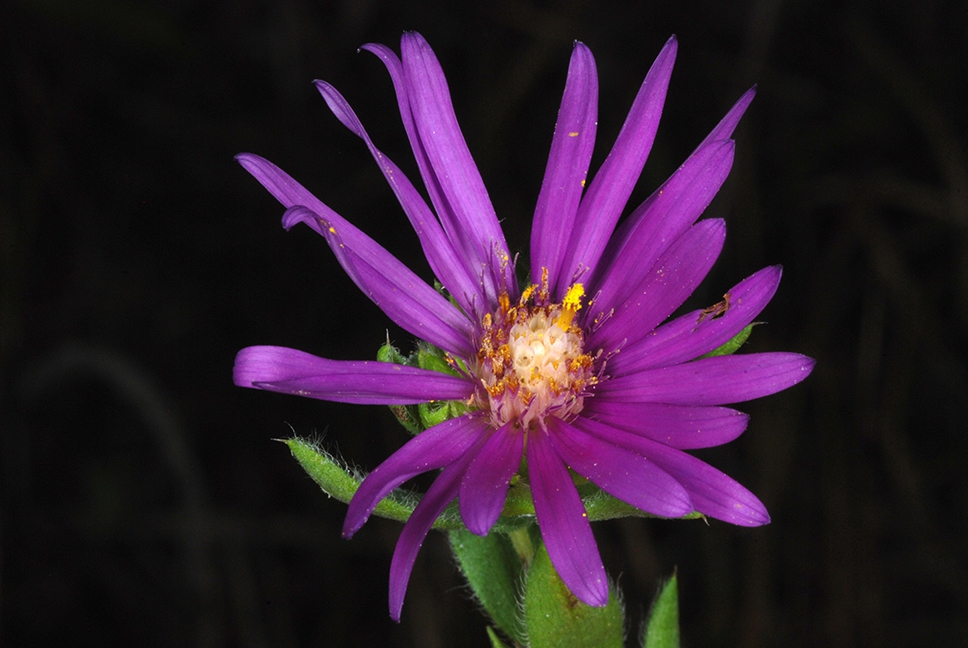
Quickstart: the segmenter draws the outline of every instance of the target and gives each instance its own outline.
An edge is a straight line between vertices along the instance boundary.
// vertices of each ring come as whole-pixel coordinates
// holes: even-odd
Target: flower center
[[[513,421],[525,429],[540,423],[547,415],[568,419],[580,413],[589,387],[597,382],[593,369],[593,358],[583,351],[583,331],[573,323],[574,316],[580,308],[584,290],[582,284],[573,284],[561,303],[551,303],[545,270],[541,286],[533,285],[525,290],[516,306],[512,306],[506,293],[501,295],[497,312],[485,316],[478,354],[472,370],[479,379],[482,387],[472,399],[472,406],[490,409],[493,425],[499,426]]]

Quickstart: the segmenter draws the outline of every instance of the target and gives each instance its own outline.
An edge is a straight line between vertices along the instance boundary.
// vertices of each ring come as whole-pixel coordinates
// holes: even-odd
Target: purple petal
[[[389,595],[390,616],[394,621],[399,621],[409,578],[418,552],[428,532],[439,515],[458,494],[461,478],[470,463],[474,458],[482,442],[480,437],[472,448],[466,452],[455,462],[443,470],[422,498],[404,527],[399,538],[391,561]]]
[[[650,260],[661,251],[663,242],[671,241],[699,217],[719,190],[728,175],[733,161],[734,145],[729,139],[755,94],[755,86],[743,95],[720,122],[669,179],[629,216],[612,238],[604,256],[611,261],[608,266],[599,268],[598,277],[604,277],[618,265],[615,260],[624,261],[625,266],[614,273],[619,278],[637,268],[650,267],[646,259]],[[621,254],[629,244],[635,244],[636,236],[654,244],[643,258],[643,248],[632,252],[623,260]],[[600,302],[609,297],[607,288],[600,297]],[[637,244],[641,247],[645,244],[640,240]]]
[[[375,404],[398,405],[423,403],[433,400],[465,400],[473,393],[474,385],[466,379],[424,369],[374,361],[340,361],[321,358],[299,350],[273,346],[255,346],[242,349],[236,356],[233,377],[235,385],[332,401],[361,404]]]
[[[646,336],[686,300],[705,277],[721,252],[725,239],[725,223],[719,219],[709,219],[695,224],[671,244],[660,256],[650,271],[641,280],[639,284],[615,309],[602,325],[588,337],[588,348],[610,350],[617,348],[625,341],[630,344]],[[597,311],[598,307],[597,300],[594,305]]]
[[[569,66],[566,84],[560,107],[548,161],[533,220],[531,246],[532,282],[541,283],[542,268],[548,269],[550,286],[556,285],[561,258],[565,251],[580,201],[594,145],[596,132],[598,83],[594,59],[589,49],[580,42],[576,42]]]
[[[409,332],[446,350],[465,357],[472,352],[470,341],[472,324],[460,311],[381,246],[320,201],[287,174],[269,161],[252,154],[240,154],[235,158],[288,209],[283,222],[288,228],[297,222],[304,222],[325,237],[340,263],[352,280],[396,323]]]
[[[427,156],[415,125],[402,62],[392,50],[383,44],[365,44],[361,49],[372,53],[381,59],[390,74],[395,91],[402,120],[412,148],[422,179],[446,231],[453,244],[463,251],[463,255],[468,259],[482,260],[479,246],[472,246],[454,218],[443,194],[435,173]]]
[[[429,286],[390,254],[374,255],[369,259],[362,258],[345,239],[340,231],[331,224],[323,227],[323,234],[337,258],[360,288],[390,319],[415,336],[456,355],[466,358],[475,353],[471,345],[472,323],[438,292]]]
[[[591,481],[610,494],[641,510],[669,518],[681,517],[693,511],[693,507],[687,492],[678,482],[643,456],[609,442],[606,436],[598,437],[584,431],[584,426],[605,428],[600,424],[582,418],[576,419],[574,426],[552,416],[548,419],[549,437],[559,455],[572,470]]]
[[[592,398],[586,400],[582,416],[624,431],[644,436],[671,447],[681,449],[690,449],[712,447],[727,443],[735,439],[746,429],[749,416],[736,410],[723,407],[703,407],[672,405],[657,403],[635,403]]]
[[[756,85],[746,91],[717,125],[707,136],[699,146],[697,150],[705,145],[715,141],[724,140],[731,138],[732,134],[754,97],[756,92]]]
[[[693,456],[672,449],[662,450],[660,445],[659,449],[653,448],[652,459],[667,472],[681,483],[689,493],[696,510],[708,516],[741,526],[758,526],[770,523],[770,518],[766,508],[753,493],[725,474]]]
[[[673,240],[701,215],[723,184],[731,168],[735,144],[727,141],[755,95],[755,85],[741,97],[722,120],[669,179],[628,217],[612,238],[603,256],[610,261],[599,268],[592,281],[595,287],[592,293],[597,293],[598,312],[607,312],[624,298],[615,284],[620,282],[628,286],[635,286],[640,273],[651,266],[653,259]]]
[[[741,526],[757,526],[769,523],[770,519],[765,507],[755,495],[731,478],[697,458],[644,437],[599,425],[590,427],[587,421],[581,422],[590,432],[628,449],[646,456],[682,485],[688,493],[696,510],[703,514]]]
[[[544,430],[536,430],[529,434],[527,453],[532,494],[536,514],[541,533],[552,563],[564,583],[579,600],[591,606],[605,606],[608,601],[608,585],[604,569],[586,512],[569,473]]]
[[[479,281],[475,280],[464,261],[464,257],[454,249],[436,218],[415,188],[399,168],[374,145],[354,111],[340,93],[328,83],[317,80],[315,85],[334,114],[348,129],[364,141],[398,199],[419,238],[425,255],[435,274],[448,289],[464,310],[469,313],[474,312],[475,297],[478,308],[483,304],[483,296],[480,291]]]
[[[729,290],[729,308],[722,316],[712,317],[705,315],[702,310],[695,310],[659,327],[639,342],[626,346],[609,361],[609,374],[614,377],[635,373],[642,370],[676,364],[694,359],[721,346],[733,338],[755,318],[771,300],[778,286],[782,272],[781,266],[771,266],[758,271]]]
[[[677,365],[647,370],[607,380],[598,385],[595,397],[610,401],[649,402],[689,405],[716,405],[740,402],[773,394],[798,383],[809,375],[815,363],[813,359],[794,353],[773,352],[713,357]]]
[[[393,490],[416,475],[450,465],[457,461],[469,450],[488,428],[487,422],[482,416],[464,415],[441,423],[428,429],[414,437],[382,463],[365,478],[350,503],[344,523],[342,534],[346,538],[352,537],[366,521],[379,502]]]
[[[592,294],[596,294],[595,313],[606,312],[620,304],[636,286],[666,248],[677,239],[699,218],[727,177],[733,160],[734,146],[731,141],[718,141],[705,146],[689,157],[677,171],[655,192],[632,213],[615,234],[605,257],[608,261],[600,267],[593,283]]]
[[[458,252],[470,275],[476,280],[475,292],[485,293],[487,303],[493,305],[497,303],[494,292],[495,288],[492,276],[484,271],[492,259],[481,246],[479,241],[474,240],[472,232],[466,231],[454,212],[444,194],[436,173],[428,157],[414,121],[410,96],[402,62],[390,48],[380,44],[368,44],[360,48],[378,56],[385,65],[390,75],[396,94],[402,120],[410,142],[423,182],[449,241]],[[487,304],[481,304],[478,308],[483,308]]]
[[[504,505],[510,480],[516,473],[522,461],[524,433],[513,422],[500,427],[485,443],[463,476],[460,488],[460,507],[462,519],[470,531],[478,535],[486,535],[500,515]]]
[[[413,31],[403,34],[401,45],[404,77],[417,132],[446,204],[437,205],[438,213],[449,208],[462,231],[478,249],[485,270],[492,274],[483,276],[489,286],[488,297],[496,300],[497,293],[506,287],[516,292],[516,285],[504,236],[478,170],[458,125],[444,74],[434,53],[423,37]]]
[[[559,271],[559,285],[552,287],[556,295],[563,293],[576,274],[583,270],[594,270],[635,185],[640,175],[652,146],[662,110],[677,51],[677,41],[673,35],[667,42],[651,67],[633,103],[632,107],[611,151],[592,181],[580,205],[568,246]]]
[[[333,222],[344,220],[299,183],[273,163],[255,154],[247,153],[241,153],[235,156],[236,161],[270,192],[282,205],[288,209],[301,205],[315,215],[327,214]],[[318,227],[314,222],[311,227]]]
[[[421,177],[446,233],[452,245],[459,250],[471,270],[471,274],[477,277],[487,260],[485,253],[478,242],[472,241],[469,234],[465,232],[449,205],[425,150],[413,118],[413,111],[410,106],[410,96],[403,70],[403,64],[390,47],[376,43],[369,43],[360,48],[377,56],[387,68],[397,96],[397,104],[400,108],[400,115],[410,143]]]

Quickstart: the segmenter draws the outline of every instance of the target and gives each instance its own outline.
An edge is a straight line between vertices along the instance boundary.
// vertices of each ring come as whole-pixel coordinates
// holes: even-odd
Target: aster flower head
[[[388,69],[428,200],[374,144],[346,100],[329,83],[315,83],[335,117],[365,142],[411,222],[431,268],[445,292],[438,291],[269,161],[248,153],[237,158],[285,207],[284,227],[303,222],[324,237],[349,277],[399,326],[442,351],[447,372],[382,362],[328,360],[295,349],[261,346],[242,349],[235,362],[234,379],[238,385],[340,402],[404,406],[443,400],[458,403],[455,415],[416,435],[366,477],[350,503],[342,534],[350,538],[391,491],[420,473],[442,469],[407,521],[393,556],[390,579],[390,616],[399,619],[406,586],[419,547],[438,515],[457,497],[463,523],[475,534],[486,535],[501,514],[513,476],[530,486],[535,515],[552,564],[577,598],[590,605],[605,605],[609,596],[606,576],[573,474],[648,514],[672,518],[696,512],[738,525],[755,526],[769,522],[767,510],[753,494],[726,475],[683,451],[731,442],[746,429],[747,415],[723,406],[775,393],[806,378],[814,361],[796,353],[710,354],[745,331],[773,296],[782,274],[778,266],[765,268],[732,287],[719,304],[669,319],[706,275],[722,249],[726,232],[722,219],[697,220],[725,180],[733,161],[732,133],[755,93],[748,90],[668,181],[618,223],[654,140],[678,44],[671,37],[650,69],[606,161],[585,186],[597,123],[597,74],[590,50],[575,42],[547,166],[534,213],[528,280],[518,284],[514,258],[456,120],[443,72],[428,43],[416,32],[402,37],[402,57],[383,45],[365,45]]]

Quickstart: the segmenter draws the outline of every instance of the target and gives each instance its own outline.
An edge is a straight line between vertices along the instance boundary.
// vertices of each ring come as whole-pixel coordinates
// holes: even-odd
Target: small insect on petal
[[[721,317],[727,313],[730,307],[730,293],[728,292],[723,296],[723,300],[709,307],[702,310],[697,321],[697,325],[703,322],[708,317],[713,319]]]

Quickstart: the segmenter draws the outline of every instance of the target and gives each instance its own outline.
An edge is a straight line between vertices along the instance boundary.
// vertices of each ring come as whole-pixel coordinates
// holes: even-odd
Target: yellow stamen
[[[506,314],[510,306],[510,302],[508,296],[506,292],[502,292],[498,297],[499,305],[499,309],[502,314]]]
[[[537,288],[537,284],[530,284],[522,293],[519,303],[522,307],[525,305]]]
[[[567,330],[571,323],[575,314],[581,309],[581,297],[585,294],[583,284],[577,282],[569,288],[563,300],[561,312],[555,323],[563,330]]]

